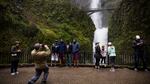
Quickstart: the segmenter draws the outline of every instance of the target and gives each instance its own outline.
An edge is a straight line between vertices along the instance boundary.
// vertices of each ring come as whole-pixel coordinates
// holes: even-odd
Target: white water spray
[[[99,42],[100,44],[101,47],[102,45],[106,47],[104,48],[107,48],[108,36],[108,28],[104,27],[102,27],[102,18],[103,14],[102,16],[102,11],[98,11],[100,12],[96,12],[90,15],[91,18],[94,24],[96,29],[94,33],[93,48],[93,52],[95,52],[95,43]],[[101,0],[91,0],[90,10],[91,8],[91,10],[94,9],[94,10],[97,9],[101,9]],[[92,61],[95,62],[95,60]]]

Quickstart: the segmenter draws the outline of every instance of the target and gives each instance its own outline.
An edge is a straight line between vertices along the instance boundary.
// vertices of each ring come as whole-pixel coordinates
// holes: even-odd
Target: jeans
[[[42,72],[44,72],[42,81],[47,81],[48,76],[49,72],[48,73],[49,68],[47,67],[43,69],[35,69],[36,73],[35,71],[35,75],[30,79],[32,80],[29,80],[30,84],[34,84],[39,78],[41,76]]]
[[[100,58],[96,58],[96,61],[95,66],[99,66]]]
[[[71,54],[67,54],[66,59],[66,65],[70,65],[71,67],[72,63],[72,58]]]
[[[18,65],[19,61],[18,57],[12,57],[11,66],[11,73],[13,73],[17,72]]]
[[[64,64],[65,55],[64,52],[60,52],[62,53],[59,53],[60,64]]]
[[[109,57],[111,66],[114,67],[115,63],[115,56],[111,56]]]
[[[103,64],[103,60],[105,65],[106,63],[106,57],[102,57],[101,60],[101,64]]]

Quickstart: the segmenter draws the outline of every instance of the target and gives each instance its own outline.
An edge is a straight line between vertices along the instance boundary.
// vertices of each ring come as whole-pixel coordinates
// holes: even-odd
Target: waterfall
[[[95,52],[95,43],[99,42],[100,44],[101,47],[102,45],[106,47],[104,48],[107,48],[108,36],[108,28],[107,27],[103,27],[102,24],[102,20],[103,14],[102,16],[102,11],[98,12],[96,12],[90,15],[91,18],[94,24],[96,29],[95,30],[94,34],[93,47],[93,52]],[[93,10],[97,9],[101,9],[101,0],[91,0],[90,10],[91,9],[92,10],[93,8]],[[94,62],[95,62],[94,58],[93,61]]]

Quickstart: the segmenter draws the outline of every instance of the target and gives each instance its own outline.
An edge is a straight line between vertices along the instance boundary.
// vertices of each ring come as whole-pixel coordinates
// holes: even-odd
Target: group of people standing
[[[60,43],[58,40],[54,41],[56,42],[52,44],[52,49],[51,47],[52,52],[51,57],[51,66],[53,66],[54,64],[54,66],[59,62],[60,65],[64,65],[64,64],[68,66],[73,66],[71,65],[78,66],[79,62],[79,53],[80,47],[79,42],[77,42],[74,38],[73,42],[68,42],[66,45],[65,43],[61,38]]]
[[[116,55],[115,46],[110,42],[108,42],[108,48],[105,49],[105,46],[100,46],[100,43],[98,42],[96,43],[95,44],[95,52],[94,56],[96,60],[95,64],[95,68],[98,69],[99,69],[100,65],[99,67],[99,61],[101,64],[103,60],[105,60],[104,63],[106,63],[106,58],[107,54],[108,56],[109,60],[108,58],[109,63],[111,66],[111,67],[110,71],[115,72],[115,66],[114,68]],[[143,39],[138,35],[136,35],[134,41],[133,39],[133,43],[132,47],[134,51],[134,56],[133,54],[134,58],[134,70],[137,71],[138,69],[138,67],[140,63],[140,58],[141,60],[143,65],[143,69],[146,71],[148,71],[146,63],[146,58],[145,45]],[[101,63],[100,61],[101,58]]]
[[[99,42],[98,42],[96,43],[95,44],[95,52],[94,56],[96,60],[95,64],[95,68],[98,69],[100,68],[99,63],[104,64],[106,67],[106,58],[107,54],[108,54],[110,61],[109,63],[111,64],[111,68],[110,71],[114,72],[115,70],[114,66],[115,62],[116,52],[115,53],[115,48],[110,41],[109,43],[108,41],[108,48],[104,48],[106,47],[102,45],[101,47]],[[101,58],[101,63],[100,61]]]
[[[40,43],[35,43],[33,47],[33,50],[31,52],[31,56],[33,57],[35,65],[35,74],[28,82],[28,84],[34,84],[39,78],[42,73],[43,72],[44,72],[43,77],[41,84],[46,84],[47,79],[48,75],[49,68],[47,62],[47,60],[50,56],[51,58],[52,64],[57,62],[58,60],[60,64],[60,65],[65,64],[69,66],[74,65],[74,66],[78,66],[79,62],[79,53],[80,47],[79,42],[78,42],[74,39],[73,41],[68,43],[69,44],[65,44],[65,43],[62,39],[59,41],[56,40],[54,44],[52,44],[51,50],[48,46],[48,45]],[[21,56],[22,50],[20,46],[20,42],[19,41],[15,41],[15,42],[11,48],[11,75],[15,75],[19,74],[18,69],[17,71],[19,60],[19,59]]]
[[[34,58],[35,62],[35,74],[28,82],[28,84],[33,84],[38,80],[42,73],[43,72],[44,72],[42,82],[41,80],[41,84],[46,84],[48,76],[48,72],[49,74],[48,70],[49,70],[47,62],[47,58],[50,54],[50,52],[52,56],[51,57],[51,61],[54,62],[55,60],[55,64],[59,59],[60,64],[63,64],[66,58],[67,61],[67,64],[72,65],[72,59],[73,57],[73,62],[74,66],[78,66],[79,51],[80,47],[78,42],[76,40],[72,40],[74,41],[67,44],[66,45],[62,39],[61,39],[59,43],[57,40],[56,40],[54,44],[52,46],[52,52],[51,52],[49,47],[47,45],[43,44],[37,43],[34,45],[34,49],[32,50],[31,54]],[[66,54],[66,57],[65,56]]]
[[[79,43],[75,40],[72,41],[74,42],[68,42],[70,43],[66,44],[65,43],[62,39],[59,41],[56,40],[54,44],[53,43],[51,51],[47,44],[36,43],[34,46],[34,48],[31,52],[31,56],[34,58],[35,66],[35,74],[28,82],[28,84],[34,84],[39,78],[42,73],[43,72],[44,72],[43,77],[41,84],[46,84],[47,79],[48,75],[49,68],[47,62],[48,57],[51,55],[51,61],[54,62],[54,66],[57,61],[61,64],[65,63],[66,65],[70,65],[71,67],[72,63],[74,66],[78,66],[79,60],[79,53],[80,47]],[[96,68],[98,69],[99,67],[99,63],[101,58],[101,63],[107,64],[106,63],[106,58],[107,54],[110,60],[109,63],[111,66],[111,67],[110,71],[114,72],[115,71],[115,67],[114,67],[116,55],[115,49],[115,45],[114,47],[111,42],[108,42],[108,47],[102,46],[104,45],[100,46],[99,43],[96,43],[95,46],[95,52],[94,56],[96,60],[95,67]],[[146,65],[146,63],[144,55],[144,43],[142,39],[141,39],[139,35],[136,35],[136,37],[134,41],[133,42],[133,46],[132,46],[134,50],[134,59],[135,63],[134,66],[134,70],[136,71],[138,70],[139,60],[140,59],[141,59],[143,63],[143,67],[145,71],[148,71]],[[22,51],[20,47],[20,42],[18,41],[16,41],[14,45],[11,48],[11,75],[15,75],[19,73],[17,70],[18,66],[19,58],[21,54]]]

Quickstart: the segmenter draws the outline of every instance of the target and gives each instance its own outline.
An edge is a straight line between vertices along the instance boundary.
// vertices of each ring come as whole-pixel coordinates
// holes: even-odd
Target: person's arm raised
[[[44,46],[46,50],[46,54],[45,52],[46,55],[50,55],[51,52],[48,46],[46,45],[44,45]]]

